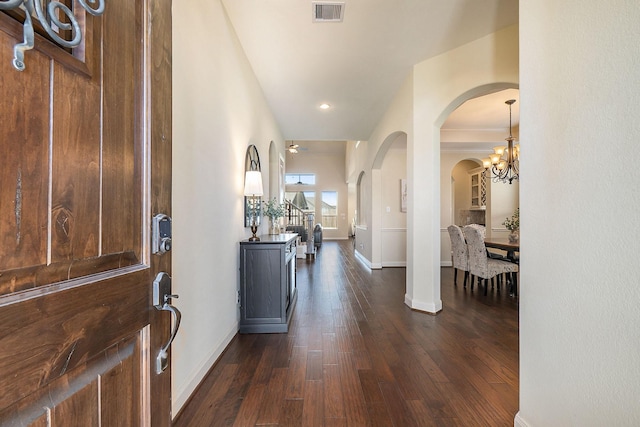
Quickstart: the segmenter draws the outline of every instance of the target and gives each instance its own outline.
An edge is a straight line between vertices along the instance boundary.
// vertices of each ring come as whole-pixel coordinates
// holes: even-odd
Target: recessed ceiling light
[[[329,109],[330,107],[330,105],[326,103],[324,103],[320,105],[320,108],[324,110]]]

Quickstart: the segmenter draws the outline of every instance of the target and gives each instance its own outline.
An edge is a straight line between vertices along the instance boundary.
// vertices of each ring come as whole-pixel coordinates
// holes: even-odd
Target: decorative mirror
[[[245,157],[244,209],[245,227],[251,227],[253,235],[251,239],[257,240],[255,234],[260,223],[261,215],[261,200],[263,193],[261,170],[259,155],[256,146],[252,144],[247,149]]]

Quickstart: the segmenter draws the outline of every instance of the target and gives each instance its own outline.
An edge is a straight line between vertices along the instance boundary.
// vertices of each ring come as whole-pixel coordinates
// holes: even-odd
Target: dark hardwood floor
[[[175,421],[175,426],[246,426],[263,425],[296,426],[512,426],[518,406],[518,304],[506,291],[489,290],[488,297],[477,286],[474,292],[453,284],[452,268],[442,268],[442,289],[443,311],[436,316],[410,310],[403,302],[405,290],[405,268],[392,268],[370,271],[354,257],[351,241],[324,241],[314,263],[298,259],[298,299],[289,334],[261,334],[237,335]]]

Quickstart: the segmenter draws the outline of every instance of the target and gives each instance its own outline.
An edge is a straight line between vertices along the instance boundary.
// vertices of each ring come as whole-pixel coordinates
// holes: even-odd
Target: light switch
[[[388,205],[386,208],[386,212],[389,213],[391,212],[391,209]]]

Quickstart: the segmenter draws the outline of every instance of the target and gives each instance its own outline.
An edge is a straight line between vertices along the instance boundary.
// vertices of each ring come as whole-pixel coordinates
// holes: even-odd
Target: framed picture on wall
[[[406,179],[402,179],[400,180],[401,192],[401,212],[407,212],[407,186]]]

